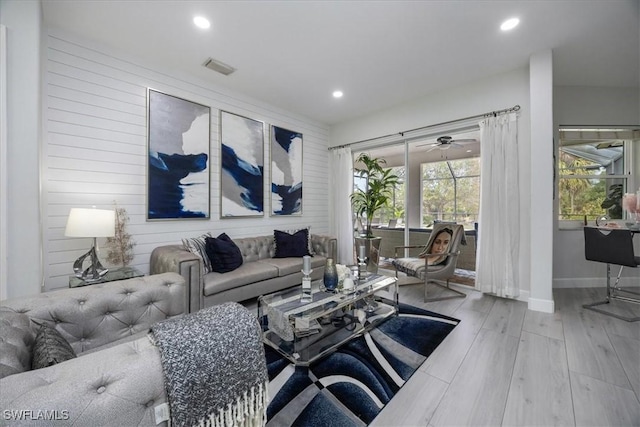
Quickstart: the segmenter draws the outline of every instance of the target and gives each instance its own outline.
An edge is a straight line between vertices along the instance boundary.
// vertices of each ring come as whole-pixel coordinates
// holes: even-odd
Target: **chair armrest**
[[[187,287],[188,301],[188,312],[194,312],[203,307],[203,296],[202,259],[198,256],[188,251],[181,245],[168,245],[157,247],[152,251],[150,259],[150,274],[158,274],[166,272],[174,272],[180,274],[184,279]]]
[[[394,252],[395,258],[399,258],[397,253],[398,249],[407,249],[422,248],[425,246],[423,245],[409,245],[407,246],[395,246],[394,248]],[[459,250],[455,252],[448,252],[439,254],[437,255],[455,256],[459,256],[460,254],[460,250]],[[426,260],[428,258],[426,257],[421,257]]]
[[[408,245],[404,246],[395,246],[394,249],[394,255],[397,259],[398,256],[397,254],[398,250],[399,249],[407,249],[424,248],[424,245]]]

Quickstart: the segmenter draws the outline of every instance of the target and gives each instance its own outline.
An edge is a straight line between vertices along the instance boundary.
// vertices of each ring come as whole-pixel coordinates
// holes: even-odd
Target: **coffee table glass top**
[[[377,275],[373,275],[364,281],[358,283],[354,291],[348,294],[322,291],[319,288],[323,281],[313,282],[314,291],[310,302],[301,302],[301,290],[300,286],[260,297],[258,303],[258,315],[262,325],[264,342],[272,347],[297,365],[306,365],[336,349],[349,340],[371,329],[397,312],[398,293],[396,278]],[[388,290],[390,298],[382,300],[374,294]]]

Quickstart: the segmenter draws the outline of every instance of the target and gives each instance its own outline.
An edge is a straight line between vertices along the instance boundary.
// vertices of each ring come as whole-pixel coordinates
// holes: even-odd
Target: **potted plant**
[[[364,246],[364,255],[369,259],[367,270],[371,272],[377,272],[377,267],[379,255],[380,239],[373,236],[371,225],[375,214],[381,209],[389,205],[393,194],[393,190],[399,181],[399,177],[391,170],[383,167],[387,162],[383,159],[375,158],[362,152],[356,160],[356,174],[365,179],[366,184],[364,189],[356,189],[350,196],[351,203],[355,213],[359,217],[364,217],[366,221],[365,234],[356,238],[356,252],[360,258],[362,251],[361,247]]]
[[[621,219],[623,211],[622,208],[623,184],[614,184],[609,187],[609,192],[605,200],[601,203],[601,207],[606,210],[610,219]]]
[[[396,221],[395,222],[393,226],[397,225],[400,221],[401,224],[403,217],[404,219],[404,208],[403,208],[399,206],[395,206],[393,209],[393,216],[392,220]],[[391,228],[391,225],[388,226]]]

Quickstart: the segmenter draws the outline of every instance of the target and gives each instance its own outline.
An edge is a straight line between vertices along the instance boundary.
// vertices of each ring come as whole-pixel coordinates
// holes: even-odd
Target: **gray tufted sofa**
[[[176,273],[167,273],[83,287],[51,291],[30,297],[0,301],[0,425],[35,425],[120,426],[156,425],[154,408],[167,400],[159,353],[146,336],[152,323],[186,313],[187,295],[184,279]],[[31,370],[31,351],[37,326],[30,319],[45,322],[59,331],[71,345],[79,357],[44,369]]]
[[[168,245],[155,248],[152,252],[150,260],[150,270],[152,274],[168,272],[177,272],[185,278],[190,293],[189,312],[230,301],[239,302],[300,284],[302,277],[302,258],[272,258],[275,254],[275,246],[274,235],[234,239],[242,254],[243,264],[236,270],[226,273],[212,272],[202,275],[201,258],[188,251],[181,245]],[[315,253],[311,260],[313,281],[323,276],[326,258],[337,258],[337,240],[330,236],[311,234],[311,247]]]

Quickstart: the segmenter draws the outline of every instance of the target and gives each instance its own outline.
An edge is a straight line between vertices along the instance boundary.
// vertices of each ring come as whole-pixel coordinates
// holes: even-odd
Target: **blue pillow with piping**
[[[275,248],[275,253],[274,258],[299,257],[310,255],[308,247],[308,229],[304,229],[292,234],[291,234],[278,230],[274,230]]]
[[[222,233],[217,238],[211,237],[206,237],[206,252],[211,264],[211,271],[222,273],[226,273],[234,270],[241,266],[243,262],[242,254],[239,248],[226,233]]]

